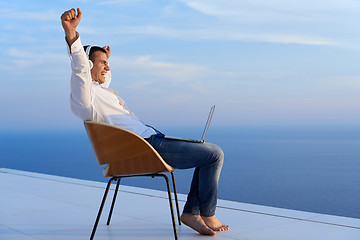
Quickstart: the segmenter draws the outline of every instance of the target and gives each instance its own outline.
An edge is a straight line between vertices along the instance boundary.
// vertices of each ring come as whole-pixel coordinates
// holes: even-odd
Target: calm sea
[[[219,185],[219,198],[241,202],[298,210],[357,218],[360,218],[360,127],[212,127],[208,134],[207,140],[218,144],[225,151],[225,160]],[[98,166],[84,129],[76,131],[72,130],[50,131],[0,131],[0,148],[1,156],[0,167],[99,181],[107,181],[102,175],[102,166]],[[156,179],[145,181],[141,178],[123,179],[122,184],[165,190],[162,181]],[[188,192],[193,170],[177,170],[176,175],[178,191],[182,193]],[[184,137],[200,137],[202,128],[169,128],[161,130],[169,135]]]

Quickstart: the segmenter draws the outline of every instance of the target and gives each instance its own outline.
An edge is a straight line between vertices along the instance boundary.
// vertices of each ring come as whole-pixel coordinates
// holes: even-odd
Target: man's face
[[[91,74],[92,80],[97,82],[100,84],[104,83],[105,81],[105,75],[110,69],[109,64],[108,66],[107,56],[106,54],[100,51],[97,51],[93,53],[93,67],[91,70]]]

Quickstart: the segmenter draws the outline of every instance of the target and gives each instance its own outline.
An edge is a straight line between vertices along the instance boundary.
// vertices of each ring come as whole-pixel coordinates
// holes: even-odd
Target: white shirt
[[[125,102],[118,95],[118,91],[108,88],[111,81],[111,74],[109,70],[106,75],[104,84],[100,84],[92,80],[90,70],[89,60],[84,50],[79,35],[78,38],[71,46],[71,52],[68,45],[68,53],[71,60],[71,67],[72,71],[71,80],[71,97],[70,99],[72,112],[83,120],[91,120],[108,123],[128,130],[133,132],[144,138],[147,138],[156,133],[155,130],[147,126],[129,110],[125,106]]]

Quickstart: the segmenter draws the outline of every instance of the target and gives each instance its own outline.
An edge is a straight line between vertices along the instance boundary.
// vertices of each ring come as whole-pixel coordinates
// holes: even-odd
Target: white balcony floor
[[[67,240],[89,239],[90,235],[104,191],[106,183],[97,182],[0,168],[0,240],[12,240],[16,239],[27,240],[39,239],[54,240],[58,239]],[[304,240],[315,239],[338,240],[360,240],[360,219],[348,218],[297,211],[219,200],[217,211],[218,218],[223,222],[230,225],[230,231],[217,233],[214,237],[203,236],[184,225],[177,225],[179,240],[213,239],[270,240]],[[124,239],[128,240],[137,239],[174,239],[167,196],[165,192],[121,185],[110,226],[106,226],[106,219],[114,187],[109,193],[108,200],[106,205],[94,239]],[[184,204],[185,195],[179,194],[180,210]]]

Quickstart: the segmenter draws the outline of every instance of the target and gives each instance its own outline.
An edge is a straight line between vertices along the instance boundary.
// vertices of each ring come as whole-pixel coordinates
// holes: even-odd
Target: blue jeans
[[[195,168],[191,185],[190,191],[187,197],[187,201],[184,207],[183,213],[190,213],[207,217],[214,216],[217,202],[217,191],[219,178],[223,163],[224,155],[220,147],[214,144],[205,142],[203,143],[197,143],[178,140],[166,139],[163,135],[159,134],[153,136],[147,140],[157,151],[169,165],[176,169],[182,169]]]

